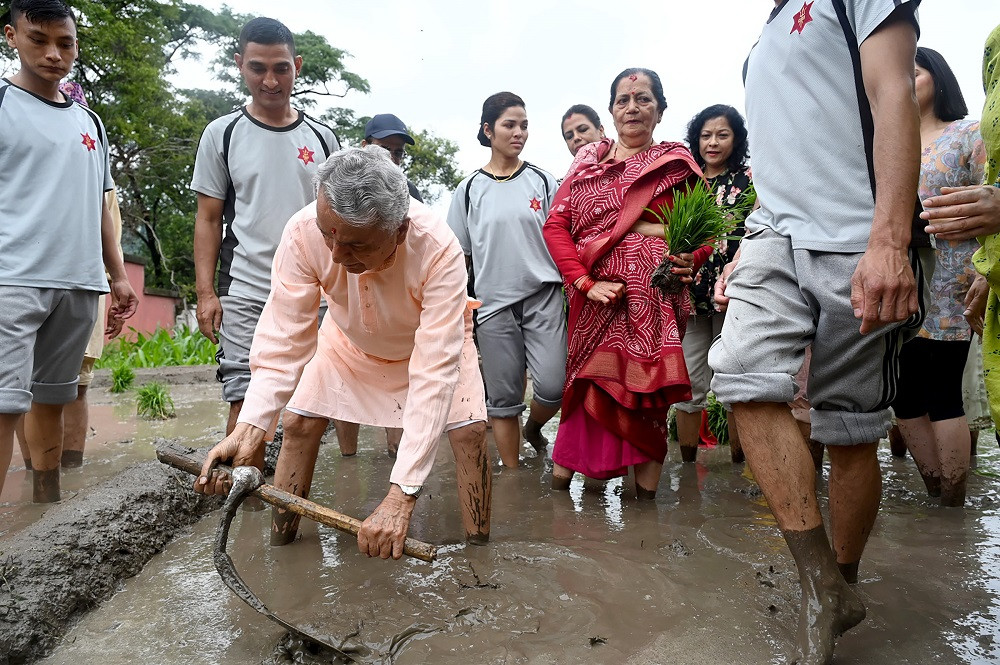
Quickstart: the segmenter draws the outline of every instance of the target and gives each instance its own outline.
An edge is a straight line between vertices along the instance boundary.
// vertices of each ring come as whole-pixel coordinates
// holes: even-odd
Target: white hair
[[[369,145],[363,148],[347,148],[336,152],[318,167],[314,180],[318,192],[324,192],[332,210],[348,224],[352,226],[378,229],[387,232],[395,232],[400,228],[409,208],[409,196],[407,180],[401,169],[392,162],[388,150],[376,145]]]

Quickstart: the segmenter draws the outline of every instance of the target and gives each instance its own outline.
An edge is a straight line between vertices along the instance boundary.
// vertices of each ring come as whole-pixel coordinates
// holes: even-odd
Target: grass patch
[[[175,407],[168,390],[164,384],[157,382],[152,382],[142,386],[137,392],[136,400],[137,406],[137,414],[148,420],[158,420],[167,419],[175,416]]]
[[[110,390],[113,393],[121,393],[126,391],[132,387],[135,379],[135,373],[131,366],[121,363],[112,367],[111,372],[111,376],[112,382]]]
[[[151,335],[135,332],[136,341],[117,340],[106,347],[102,356],[95,365],[96,368],[113,368],[124,365],[134,368],[141,368],[214,364],[215,360],[216,346],[197,329],[191,329],[186,326],[180,326],[174,329],[173,335],[165,329],[159,329]]]

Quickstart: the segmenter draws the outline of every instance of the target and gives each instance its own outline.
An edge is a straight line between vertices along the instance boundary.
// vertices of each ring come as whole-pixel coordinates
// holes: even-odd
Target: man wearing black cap
[[[382,147],[389,151],[392,160],[397,166],[401,166],[406,144],[414,145],[414,139],[408,134],[406,125],[396,116],[392,114],[377,114],[369,120],[365,127],[365,137],[361,143],[361,147],[374,144]],[[410,196],[421,202],[424,202],[414,183],[408,179],[407,182]]]

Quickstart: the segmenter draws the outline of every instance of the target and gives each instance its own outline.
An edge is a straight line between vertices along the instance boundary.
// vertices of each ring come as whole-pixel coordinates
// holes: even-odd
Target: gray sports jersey
[[[764,226],[792,239],[793,248],[848,253],[865,252],[874,214],[873,125],[871,111],[861,77],[859,47],[899,5],[911,7],[915,23],[917,0],[786,0],[774,10],[749,58],[744,72],[749,139],[753,149],[753,176],[761,207],[746,220],[747,233]]]
[[[546,283],[561,283],[561,276],[548,251],[541,232],[557,185],[553,176],[526,161],[513,177],[499,181],[485,170],[478,170],[461,182],[453,196],[447,220],[456,235],[465,254],[472,257],[476,297],[484,303],[477,313],[478,320],[483,321],[499,311],[532,295]]]
[[[257,121],[243,108],[213,121],[206,127],[199,145],[191,186],[197,192],[225,201],[223,220],[226,226],[220,254],[221,262],[218,284],[219,295],[232,295],[264,303],[270,291],[272,260],[285,225],[292,215],[316,198],[312,180],[318,165],[339,148],[339,142],[331,129],[300,111],[298,120],[287,127],[273,128]]]
[[[104,192],[112,188],[106,133],[98,115],[71,100],[60,103],[50,102],[3,79],[0,85],[0,193],[0,285],[109,292],[102,256],[101,215]]]

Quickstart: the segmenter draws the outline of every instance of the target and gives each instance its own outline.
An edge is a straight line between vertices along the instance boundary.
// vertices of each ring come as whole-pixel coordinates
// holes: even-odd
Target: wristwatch
[[[404,494],[411,497],[416,498],[419,496],[422,491],[422,486],[418,485],[403,485],[396,483],[392,483],[397,485]]]

